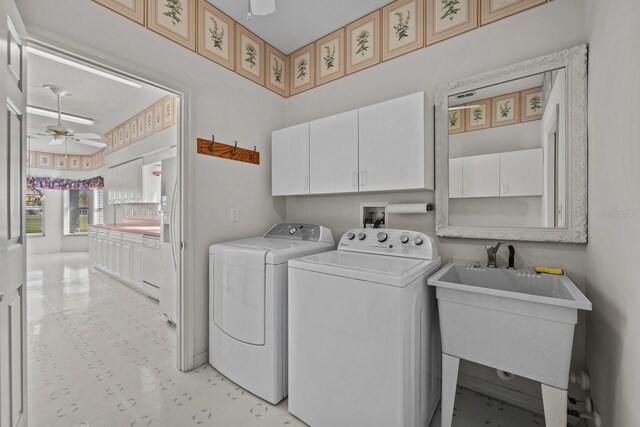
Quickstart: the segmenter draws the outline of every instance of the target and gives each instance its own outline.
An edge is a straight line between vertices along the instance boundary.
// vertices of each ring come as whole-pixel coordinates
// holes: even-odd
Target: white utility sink
[[[538,274],[532,269],[518,270],[494,269],[470,265],[450,263],[428,279],[428,284],[436,287],[442,340],[443,364],[442,427],[447,427],[451,425],[459,359],[465,359],[541,382],[547,427],[566,426],[567,414],[566,400],[574,330],[578,309],[591,310],[591,304],[567,275]]]

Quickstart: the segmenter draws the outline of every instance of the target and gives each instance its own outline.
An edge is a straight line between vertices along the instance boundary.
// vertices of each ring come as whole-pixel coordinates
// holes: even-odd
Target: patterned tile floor
[[[101,273],[89,271],[87,253],[33,255],[28,261],[28,341],[29,375],[29,427],[86,426],[120,427],[157,426],[171,427],[198,426],[241,427],[302,426],[306,425],[287,412],[286,400],[276,406],[270,405],[234,384],[207,364],[189,373],[180,373],[175,368],[175,330],[166,323],[158,311],[157,303]],[[542,417],[464,389],[458,389],[454,426],[514,426],[523,427],[545,425]],[[439,427],[439,413],[431,426]]]

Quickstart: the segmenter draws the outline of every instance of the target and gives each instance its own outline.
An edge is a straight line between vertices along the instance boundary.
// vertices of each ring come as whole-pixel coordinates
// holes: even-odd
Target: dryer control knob
[[[405,244],[408,243],[409,239],[409,237],[405,235],[401,236],[401,240],[400,238],[401,243]]]
[[[355,238],[355,234],[353,232],[349,232],[347,235],[347,237],[349,240],[353,240]]]
[[[423,241],[423,239],[421,237],[417,236],[414,239],[414,243],[419,246],[420,245],[422,245]]]
[[[362,232],[358,233],[358,239],[360,240],[364,240],[366,236],[366,234]]]
[[[382,242],[381,243],[386,241],[388,237],[387,233],[383,232],[379,232],[377,235],[377,238],[378,242]]]

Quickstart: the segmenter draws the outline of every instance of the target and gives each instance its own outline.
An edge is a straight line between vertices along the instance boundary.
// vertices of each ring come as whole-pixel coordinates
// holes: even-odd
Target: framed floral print
[[[345,30],[342,28],[320,39],[315,42],[316,86],[332,81],[345,75],[344,46],[344,38]]]
[[[382,8],[382,36],[383,40],[382,45],[382,60],[385,61],[423,47],[424,42],[423,19],[424,15],[423,10],[423,0],[398,0]]]
[[[289,58],[268,44],[266,44],[267,75],[265,86],[269,89],[282,96],[287,97],[289,93]]]
[[[106,148],[109,153],[113,150],[114,146],[113,148],[114,137],[113,136],[114,132],[112,131],[110,132],[108,132],[105,137],[107,145],[107,147]]]
[[[144,13],[144,6],[145,0],[94,0],[94,2],[104,6],[121,15],[141,25],[144,25],[145,14]]]
[[[467,131],[471,131],[489,128],[491,127],[491,99],[486,99],[466,104],[468,107],[466,112],[465,129]]]
[[[264,41],[242,26],[236,23],[236,72],[241,75],[261,85],[265,85],[265,75],[264,71],[265,55],[265,45]]]
[[[198,23],[197,27],[198,37],[197,53],[229,69],[234,70],[235,65],[234,61],[235,49],[234,41],[235,21],[214,7],[206,0],[198,0]]]
[[[130,134],[130,122],[128,122],[123,125],[124,133],[124,145],[129,145],[131,141]]]
[[[63,155],[54,155],[54,169],[59,170],[66,170],[68,169],[67,164],[67,156]]]
[[[155,108],[151,107],[149,109],[145,110],[144,114],[145,118],[145,135],[146,137],[151,136],[154,132],[154,109]]]
[[[81,170],[82,168],[82,156],[68,156],[68,169],[71,170]]]
[[[49,169],[53,168],[53,158],[52,154],[39,152],[37,154],[37,168]]]
[[[115,147],[114,147],[116,150],[122,148],[124,145],[124,126],[122,125],[117,128],[116,132],[117,136],[117,143]]]
[[[498,20],[520,12],[533,7],[546,3],[549,0],[481,0],[480,24],[485,25]]]
[[[147,21],[147,28],[195,52],[196,42],[196,0],[148,0]]]
[[[153,111],[153,133],[158,132],[163,129],[163,100],[160,100],[152,107]]]
[[[142,139],[146,136],[145,131],[146,126],[145,125],[145,120],[144,113],[140,113],[137,117],[138,141]]]
[[[313,43],[290,55],[291,85],[290,94],[294,95],[312,88],[315,86],[315,44]]]
[[[465,131],[465,113],[466,109],[452,109],[454,110],[449,110],[448,115],[448,124],[449,134],[454,134],[461,133]]]
[[[426,25],[426,45],[428,46],[479,27],[478,18],[478,4],[476,0],[426,0],[426,11],[425,15]]]
[[[137,124],[137,117],[135,117],[129,121],[130,131],[130,139],[131,143],[132,143],[136,142],[139,138],[139,136]]]
[[[163,128],[166,128],[176,124],[176,113],[175,108],[176,98],[170,95],[164,98],[162,102],[163,104]]]
[[[92,164],[92,159],[95,155],[93,156],[82,156],[82,170],[91,170],[93,169]]]
[[[378,10],[346,26],[346,34],[345,38],[346,42],[346,73],[350,74],[380,63],[380,11]]]
[[[526,90],[521,92],[521,113],[520,122],[527,122],[541,119],[543,114],[544,108],[543,104],[542,87]]]
[[[520,92],[513,93],[491,98],[492,127],[515,124],[519,123],[519,110]]]

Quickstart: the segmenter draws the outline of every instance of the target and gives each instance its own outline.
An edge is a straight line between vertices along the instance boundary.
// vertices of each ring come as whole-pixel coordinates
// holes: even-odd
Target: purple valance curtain
[[[36,177],[29,176],[27,179],[27,185],[33,188],[42,189],[67,190],[86,190],[104,188],[104,182],[103,177],[99,176],[87,179],[78,180],[62,178]]]

